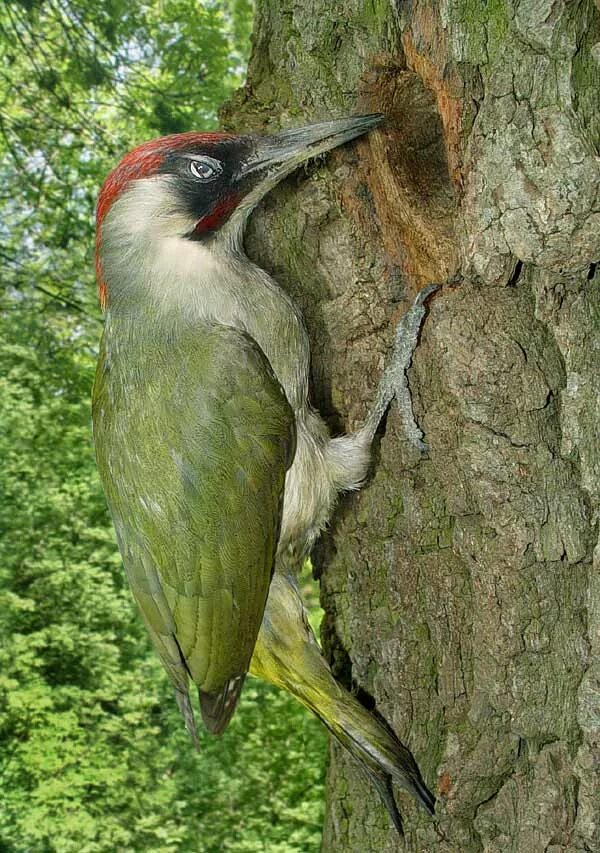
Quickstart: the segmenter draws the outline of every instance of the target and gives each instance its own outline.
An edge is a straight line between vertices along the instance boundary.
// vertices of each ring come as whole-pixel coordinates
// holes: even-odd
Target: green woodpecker
[[[392,793],[392,780],[408,790],[433,814],[434,802],[412,757],[396,736],[335,681],[309,626],[293,576],[327,522],[339,491],[359,488],[368,471],[371,444],[379,421],[395,394],[411,439],[421,447],[421,435],[414,422],[405,377],[424,313],[423,302],[434,287],[422,291],[397,332],[393,358],[382,379],[373,411],[360,431],[333,438],[309,402],[309,341],[300,313],[287,294],[243,253],[243,234],[250,212],[267,192],[303,162],[374,128],[383,117],[370,115],[316,124],[266,137],[217,133],[183,133],[147,142],[128,154],[105,180],[97,206],[97,272],[100,297],[106,319],[93,395],[93,422],[98,465],[127,575],[150,636],[170,679],[188,730],[197,739],[188,686],[197,687],[203,720],[210,733],[222,733],[232,715],[248,671],[286,689],[312,710],[369,773],[400,832],[402,823]]]

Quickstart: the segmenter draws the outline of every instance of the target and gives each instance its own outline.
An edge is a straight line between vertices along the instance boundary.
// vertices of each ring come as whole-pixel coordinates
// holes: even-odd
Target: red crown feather
[[[109,209],[130,182],[139,179],[148,177],[156,173],[167,155],[173,151],[219,142],[232,136],[231,134],[215,132],[200,133],[196,132],[186,132],[157,138],[144,143],[128,153],[108,175],[100,191],[96,211],[96,275],[100,305],[103,311],[107,308],[108,288],[101,271],[100,253],[102,224]]]

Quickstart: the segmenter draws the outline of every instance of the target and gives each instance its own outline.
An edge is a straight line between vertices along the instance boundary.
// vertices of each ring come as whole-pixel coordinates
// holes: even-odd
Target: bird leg
[[[423,434],[415,421],[406,374],[418,343],[418,338],[425,312],[425,300],[441,286],[437,284],[429,284],[418,293],[411,307],[398,324],[395,334],[392,354],[380,381],[375,402],[363,426],[357,433],[357,437],[370,445],[378,427],[391,401],[395,397],[407,439],[414,447],[422,453],[427,449],[423,439]]]

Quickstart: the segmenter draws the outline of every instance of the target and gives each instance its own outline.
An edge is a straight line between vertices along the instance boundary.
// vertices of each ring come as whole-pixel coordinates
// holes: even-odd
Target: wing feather
[[[188,675],[199,689],[205,720],[213,731],[222,731],[233,712],[258,634],[271,578],[279,529],[285,473],[293,458],[295,437],[294,415],[264,353],[247,334],[227,326],[207,325],[182,335],[159,353],[127,352],[127,363],[111,355],[112,348],[103,348],[94,391],[94,429],[98,462],[130,584],[156,648],[177,692],[187,691]]]

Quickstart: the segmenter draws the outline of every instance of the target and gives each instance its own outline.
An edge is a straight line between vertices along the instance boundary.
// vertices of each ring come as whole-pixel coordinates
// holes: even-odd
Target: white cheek
[[[218,264],[214,254],[199,243],[189,240],[182,240],[178,237],[162,237],[156,240],[153,267],[159,277],[167,276],[175,272],[180,279],[197,276],[200,269],[208,275],[216,273]]]
[[[205,317],[239,325],[235,315],[240,303],[240,285],[236,273],[213,241],[205,243],[187,238],[196,225],[195,219],[181,212],[181,204],[169,178],[163,175],[134,182],[114,203],[107,214],[102,228],[101,261],[109,292],[109,303],[112,307],[138,305],[149,298],[158,310],[170,311],[174,306],[191,318]]]
[[[146,235],[149,239],[167,236],[182,236],[190,232],[195,226],[195,219],[181,211],[181,203],[167,176],[161,175],[133,182],[115,202],[107,215],[103,230],[103,240],[107,236],[105,232],[110,229],[113,221],[121,232],[125,231],[131,235]]]

